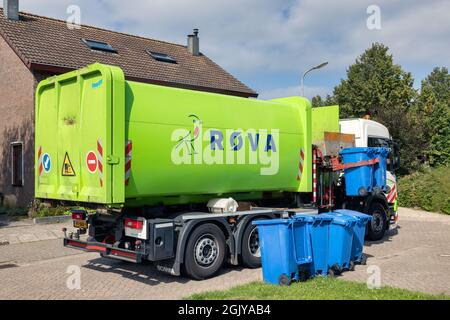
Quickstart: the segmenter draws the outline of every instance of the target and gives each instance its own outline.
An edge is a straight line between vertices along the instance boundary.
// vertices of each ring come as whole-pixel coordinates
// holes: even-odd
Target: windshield
[[[368,140],[368,147],[382,147],[391,148],[392,146],[392,140],[386,138],[374,137],[369,137]]]
[[[400,164],[400,160],[398,152],[398,148],[397,144],[390,139],[378,137],[368,137],[368,147],[382,147],[389,148],[391,151],[387,160],[387,169],[392,173],[396,170],[397,170]]]

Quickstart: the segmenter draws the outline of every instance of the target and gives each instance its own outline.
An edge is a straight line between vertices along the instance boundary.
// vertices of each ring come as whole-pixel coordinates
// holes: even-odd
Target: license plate
[[[140,234],[141,230],[137,230],[129,228],[125,228],[125,235],[130,237],[139,238],[140,236]]]
[[[83,220],[77,220],[73,221],[73,224],[75,228],[86,229],[87,229],[87,221]]]

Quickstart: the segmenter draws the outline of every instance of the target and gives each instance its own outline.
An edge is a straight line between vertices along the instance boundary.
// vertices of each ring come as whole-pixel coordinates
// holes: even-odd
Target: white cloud
[[[324,1],[308,0],[286,0],[280,1],[264,0],[136,0],[125,2],[121,0],[41,0],[21,0],[21,6],[24,10],[55,17],[65,18],[67,5],[74,4],[81,5],[83,22],[95,25],[163,40],[185,44],[187,34],[195,27],[200,28],[201,50],[220,65],[236,76],[249,78],[261,72],[276,74],[299,74],[308,67],[324,61],[330,62],[321,77],[326,77],[328,72],[344,76],[346,68],[374,41],[382,42],[389,46],[397,63],[418,66],[448,66],[450,62],[450,20],[448,16],[450,1],[429,0],[425,2],[420,0],[401,1],[397,0],[377,0],[375,4],[381,8],[382,29],[370,31],[366,26],[367,15],[366,10],[368,6],[374,4],[373,0]],[[276,88],[278,82],[274,78],[272,86]]]
[[[382,31],[370,31],[366,28],[367,8],[373,1],[350,0],[344,1],[287,0],[283,1],[263,0],[135,0],[125,3],[121,0],[98,1],[78,0],[46,0],[42,1],[22,0],[21,7],[30,11],[43,13],[54,16],[64,17],[66,7],[70,4],[77,4],[81,6],[84,20],[88,23],[105,26],[124,25],[124,31],[181,43],[185,43],[185,36],[194,27],[200,27],[202,49],[225,67],[242,72],[252,72],[263,69],[276,71],[301,70],[312,64],[325,60],[330,60],[330,68],[344,68],[373,41],[386,42],[402,61],[420,62],[436,55],[441,58],[442,62],[448,64],[450,21],[446,14],[450,9],[450,2],[433,0],[425,2],[417,0],[405,2],[382,0],[376,2],[381,7]]]

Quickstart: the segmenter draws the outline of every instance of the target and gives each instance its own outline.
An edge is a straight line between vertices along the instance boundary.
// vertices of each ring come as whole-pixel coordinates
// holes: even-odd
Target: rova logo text
[[[191,130],[183,128],[176,129],[172,133],[171,140],[175,142],[171,156],[172,162],[177,165],[260,165],[260,175],[274,175],[278,173],[279,167],[279,129],[266,130],[260,129],[249,129],[245,130],[239,129],[203,129],[203,123],[196,115],[190,115],[193,125]]]

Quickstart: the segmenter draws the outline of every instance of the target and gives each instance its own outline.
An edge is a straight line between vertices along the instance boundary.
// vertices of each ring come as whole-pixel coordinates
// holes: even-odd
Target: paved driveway
[[[368,271],[372,272],[374,269],[366,269],[370,266],[379,266],[381,273],[381,284],[393,286],[422,292],[450,294],[450,216],[403,208],[400,208],[400,218],[398,230],[392,230],[389,235],[379,242],[366,243],[365,251],[369,256],[367,266],[357,266],[355,272],[348,272],[343,274],[342,278],[352,280],[366,282],[369,276]]]
[[[0,299],[166,299],[175,299],[206,290],[218,290],[261,279],[261,269],[252,270],[233,267],[227,268],[217,277],[204,281],[193,281],[185,278],[166,275],[158,272],[151,265],[138,265],[101,258],[95,253],[84,253],[62,247],[61,239],[53,239],[60,234],[54,234],[62,225],[40,227],[24,225],[0,227],[0,239],[11,238],[11,234],[29,234],[18,242],[0,246]],[[450,227],[450,216],[440,215],[401,208],[400,215],[400,228],[378,243],[368,243],[365,250],[370,257],[367,266],[357,266],[356,271],[344,273],[342,278],[365,282],[368,276],[366,268],[374,264],[381,269],[381,285],[389,285],[426,292],[450,294]],[[68,289],[67,284],[77,283],[70,281],[78,266],[81,273],[80,289]],[[47,237],[39,237],[40,230],[47,232]]]

